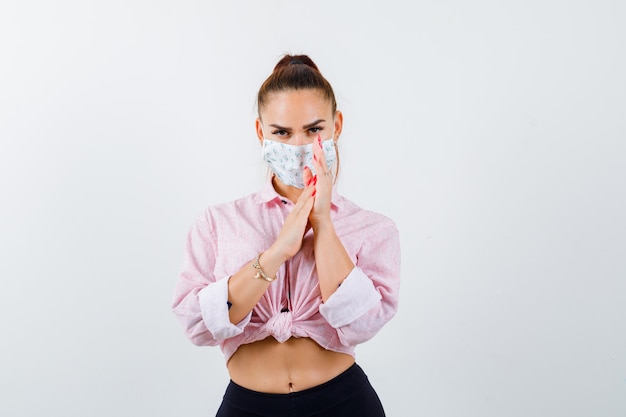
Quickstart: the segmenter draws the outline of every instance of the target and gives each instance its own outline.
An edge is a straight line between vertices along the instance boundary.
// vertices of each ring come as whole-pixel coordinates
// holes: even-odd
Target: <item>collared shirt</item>
[[[228,312],[228,280],[246,264],[272,245],[293,205],[291,201],[280,196],[269,180],[260,191],[234,201],[209,207],[197,219],[188,234],[183,264],[174,292],[173,311],[182,324],[188,337],[196,345],[220,345],[227,361],[241,345],[264,339],[271,335],[281,343],[292,337],[309,337],[325,349],[354,355],[355,346],[372,338],[397,312],[400,278],[400,258],[399,235],[395,223],[385,216],[363,209],[337,193],[334,187],[331,202],[331,218],[336,232],[355,266],[335,292],[323,304],[320,291],[313,250],[313,230],[305,234],[300,251],[280,267],[273,282],[250,313],[239,323],[231,324]],[[257,271],[251,268],[250,280]]]

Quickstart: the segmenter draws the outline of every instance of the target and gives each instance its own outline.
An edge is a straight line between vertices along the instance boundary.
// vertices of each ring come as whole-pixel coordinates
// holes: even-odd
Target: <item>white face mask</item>
[[[291,145],[263,138],[262,154],[263,158],[268,164],[274,173],[284,184],[302,189],[304,188],[303,171],[304,167],[308,166],[314,174],[312,144],[304,145]],[[330,169],[336,159],[336,154],[334,141],[332,137],[321,142],[328,169]]]

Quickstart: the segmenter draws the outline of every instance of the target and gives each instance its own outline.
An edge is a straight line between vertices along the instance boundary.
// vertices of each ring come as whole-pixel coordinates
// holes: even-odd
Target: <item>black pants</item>
[[[257,392],[241,387],[231,381],[227,388],[216,417],[366,417],[386,417],[379,398],[362,369],[356,363],[346,371],[329,381],[313,388],[297,392],[285,394],[270,394]]]

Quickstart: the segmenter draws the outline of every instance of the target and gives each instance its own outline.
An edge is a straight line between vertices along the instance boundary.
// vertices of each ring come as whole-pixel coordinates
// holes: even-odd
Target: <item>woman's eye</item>
[[[273,131],[272,134],[279,136],[285,136],[289,133],[285,130],[275,130],[277,131]]]
[[[313,127],[308,130],[312,133],[317,133],[324,129],[320,127]]]

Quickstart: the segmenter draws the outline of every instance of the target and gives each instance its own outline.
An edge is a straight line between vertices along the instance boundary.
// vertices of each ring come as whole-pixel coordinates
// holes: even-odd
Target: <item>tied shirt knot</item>
[[[291,311],[287,311],[283,310],[270,318],[266,324],[268,332],[280,343],[284,342],[290,338],[292,334],[292,325],[293,317]]]

